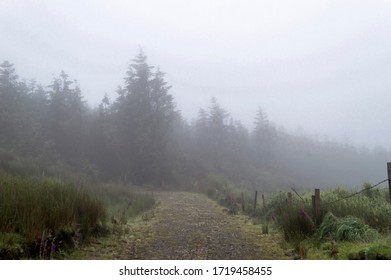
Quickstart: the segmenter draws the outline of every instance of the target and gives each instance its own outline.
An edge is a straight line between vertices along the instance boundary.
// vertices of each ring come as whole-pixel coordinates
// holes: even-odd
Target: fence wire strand
[[[303,196],[302,198],[297,191],[293,188],[291,188],[300,199],[304,202]]]
[[[389,181],[389,179],[384,179],[376,184],[371,186],[367,188],[365,188],[357,192],[342,198],[336,200],[331,202],[326,203],[322,203],[322,206],[325,206],[336,203],[337,202],[350,198],[356,195],[369,190],[374,188],[380,185],[385,182]]]

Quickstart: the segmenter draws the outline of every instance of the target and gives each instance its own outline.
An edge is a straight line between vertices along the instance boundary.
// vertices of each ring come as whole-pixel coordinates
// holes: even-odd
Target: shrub
[[[223,194],[228,192],[232,192],[234,189],[231,183],[223,176],[222,175],[210,174],[207,179],[206,186],[206,193],[209,197],[213,199],[218,200],[223,197]]]
[[[322,239],[334,239],[334,235],[337,230],[338,218],[333,215],[333,214],[329,212],[324,216],[323,220],[318,229],[318,234],[321,240]]]
[[[387,194],[386,190],[373,189],[369,189],[370,185],[366,182],[363,186],[364,192],[346,199],[342,199],[354,193],[355,192],[340,189],[340,188],[322,192],[322,203],[325,211],[331,212],[338,217],[353,216],[360,219],[373,228],[374,228],[381,232],[388,232],[391,228],[391,207],[386,198]],[[339,200],[340,198],[341,200],[337,202],[329,204],[327,203]]]
[[[208,176],[206,194],[209,198],[213,199],[219,202],[219,204],[227,208],[228,209],[228,213],[233,214],[237,214],[240,209],[241,199],[241,195],[239,190],[223,176],[212,174]]]
[[[360,219],[355,217],[349,216],[343,218],[339,218],[335,217],[332,213],[327,213],[324,218],[318,230],[319,237],[322,239],[331,239],[337,241],[369,241],[377,236],[377,232],[365,223]]]
[[[307,206],[308,204],[302,201],[297,200],[296,198],[292,198],[292,203],[288,203],[285,193],[280,193],[272,198],[271,202],[268,205],[266,210],[265,208],[265,213],[270,213],[271,219],[275,221],[280,227],[283,230],[284,236],[287,241],[300,240],[304,239],[305,237],[313,234],[315,230],[315,224],[310,214],[311,209]]]
[[[369,241],[373,239],[376,235],[376,231],[362,221],[358,218],[350,216],[347,216],[339,221],[336,233],[336,240],[355,241]]]
[[[50,178],[57,178],[69,182],[78,182],[80,185],[92,181],[97,178],[98,174],[94,166],[85,162],[73,162],[70,164],[59,163],[54,161],[49,163],[41,158],[38,159],[30,157],[18,155],[12,152],[0,149],[0,171],[15,176],[46,176]]]

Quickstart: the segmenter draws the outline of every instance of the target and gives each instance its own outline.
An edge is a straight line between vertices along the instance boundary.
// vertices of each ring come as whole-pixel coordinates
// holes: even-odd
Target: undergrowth
[[[60,257],[76,247],[82,245],[91,238],[121,231],[121,225],[126,224],[128,220],[153,207],[155,202],[152,194],[137,191],[128,186],[116,185],[87,185],[80,187],[54,179],[30,176],[15,176],[0,171],[0,259],[19,259],[23,258],[46,259]]]
[[[318,235],[320,239],[326,239],[338,241],[359,241],[368,242],[374,240],[378,236],[378,232],[365,223],[364,221],[356,217],[351,216],[347,216],[342,218],[338,218],[331,213],[327,213],[323,219],[322,223],[318,229]]]
[[[94,192],[100,197],[104,204],[107,210],[108,216],[112,222],[117,223],[117,222],[125,224],[129,220],[146,211],[151,209],[155,205],[155,201],[154,197],[153,192],[147,192],[140,190],[135,187],[125,185],[111,184],[105,184],[105,185],[94,186]]]
[[[8,255],[9,248],[11,248],[13,243],[23,244],[23,256],[28,257],[36,257],[40,251],[49,250],[46,247],[50,246],[52,251],[59,251],[72,236],[76,236],[78,241],[82,242],[86,239],[103,224],[106,215],[106,211],[104,206],[100,200],[85,189],[73,187],[73,185],[50,179],[45,179],[34,177],[25,177],[13,176],[0,172],[0,233],[2,237],[4,247],[0,249],[0,254]],[[11,244],[8,248],[5,244]]]
[[[289,200],[287,193],[280,193],[272,195],[268,202],[263,210],[258,212],[263,218],[263,220],[270,220],[278,226],[284,234],[285,240],[291,243],[297,253],[305,258],[311,247],[318,248],[322,248],[323,244],[327,244],[329,258],[339,258],[338,255],[342,255],[346,258],[350,258],[349,254],[337,248],[343,248],[342,244],[351,242],[356,243],[371,244],[383,236],[387,236],[390,232],[391,226],[391,208],[388,198],[388,192],[385,190],[371,188],[370,184],[366,183],[362,187],[362,192],[357,194],[358,191],[349,190],[341,187],[321,191],[321,203],[320,214],[317,221],[314,216],[312,205],[312,193],[308,192],[292,196]],[[374,259],[373,254],[362,253],[357,254],[366,259]],[[375,257],[378,258],[386,258],[385,252]],[[386,250],[382,246],[382,252]]]
[[[235,214],[242,210],[244,214],[248,215],[254,223],[262,223],[262,233],[267,235],[269,227],[276,228],[283,233],[285,241],[292,246],[297,258],[313,258],[316,251],[320,252],[318,258],[347,259],[351,258],[370,259],[388,259],[391,255],[391,248],[387,245],[375,243],[391,233],[391,208],[388,191],[384,189],[373,189],[369,183],[364,183],[360,190],[351,190],[341,187],[321,190],[321,204],[319,216],[315,218],[312,205],[312,192],[306,192],[299,194],[293,194],[288,197],[287,192],[268,194],[265,203],[258,201],[254,208],[254,192],[242,190],[244,200],[241,199],[241,191],[225,178],[217,175],[210,175],[206,183],[205,194],[227,208],[229,212]]]

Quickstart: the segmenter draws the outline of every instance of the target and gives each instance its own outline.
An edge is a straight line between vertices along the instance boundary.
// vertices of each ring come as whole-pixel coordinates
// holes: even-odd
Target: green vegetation
[[[146,210],[150,209],[154,204],[153,196],[146,194],[136,194],[130,191],[129,187],[112,185],[93,187],[81,187],[77,188],[73,185],[52,179],[45,179],[36,177],[14,176],[1,172],[0,177],[0,238],[0,259],[41,258],[52,258],[88,241],[90,237],[106,234],[118,228],[118,224],[124,224],[131,218]]]
[[[368,225],[364,223],[361,219],[355,217],[349,216],[342,218],[337,218],[330,212],[325,215],[322,222],[319,227],[318,232],[320,239],[328,239],[338,241],[370,241],[377,237],[377,231],[373,229]]]
[[[383,148],[369,149],[359,149],[347,144],[312,139],[301,134],[291,134],[280,128],[269,119],[265,110],[260,108],[254,114],[254,125],[251,131],[219,104],[218,100],[212,98],[208,106],[200,109],[194,121],[188,122],[177,107],[163,72],[157,67],[150,65],[146,55],[141,51],[130,62],[122,80],[116,91],[103,94],[99,105],[90,108],[82,94],[83,81],[77,82],[65,72],[54,75],[51,81],[44,85],[29,80],[34,77],[19,77],[13,64],[7,61],[0,63],[0,168],[12,174],[35,176],[45,176],[78,183],[81,178],[91,179],[95,182],[117,182],[140,185],[151,184],[157,187],[174,186],[181,189],[197,181],[203,181],[210,173],[221,174],[242,188],[252,188],[259,185],[267,192],[294,185],[308,186],[315,182],[320,185],[333,184],[343,182],[351,186],[367,178],[382,176],[384,164],[389,157],[389,152]]]
[[[218,202],[223,206],[227,208],[230,214],[236,214],[240,211],[241,198],[241,194],[239,190],[235,188],[234,184],[224,177],[225,176],[214,174],[210,174],[207,179],[206,185],[204,191],[208,197]]]
[[[106,211],[102,202],[89,192],[83,189],[51,179],[42,179],[34,177],[18,177],[0,173],[0,214],[1,218],[0,223],[1,241],[0,255],[11,256],[10,249],[15,244],[21,247],[16,257],[35,257],[49,246],[58,251],[69,245],[73,245],[71,241],[74,237],[81,242],[98,230],[105,220]]]
[[[304,193],[299,196],[293,195],[291,204],[287,202],[287,193],[281,193],[273,196],[269,201],[261,214],[272,217],[274,222],[284,233],[285,238],[293,247],[295,252],[303,258],[324,259],[376,259],[387,258],[387,249],[380,243],[389,236],[391,225],[391,207],[387,198],[388,192],[385,190],[371,189],[369,184],[365,183],[362,188],[362,192],[356,195],[356,191],[340,188],[321,190],[321,220],[316,223],[312,208],[311,193]],[[374,250],[369,248],[377,248],[378,254],[370,253]]]
[[[155,204],[155,200],[152,192],[149,193],[144,190],[134,187],[124,185],[114,184],[106,184],[94,187],[94,192],[100,197],[107,209],[107,214],[110,219],[113,223],[119,223],[126,224],[128,220],[129,220],[151,209]]]
[[[74,163],[71,165],[63,163],[48,163],[45,159],[18,155],[14,152],[8,151],[0,148],[0,170],[10,175],[21,176],[56,178],[54,179],[69,182],[77,182],[78,185],[87,185],[96,178],[95,172],[92,166],[84,163]]]
[[[0,64],[0,173],[0,251],[0,256],[7,258],[52,257],[51,251],[57,252],[84,242],[92,236],[122,231],[122,226],[135,216],[154,206],[154,199],[145,186],[150,185],[161,189],[197,189],[227,208],[230,215],[243,212],[256,222],[263,224],[262,231],[281,230],[287,242],[293,243],[297,252],[304,256],[311,246],[305,242],[312,239],[317,245],[326,242],[368,242],[391,231],[391,211],[386,192],[364,185],[362,194],[343,199],[354,194],[344,188],[322,191],[321,213],[315,218],[312,212],[311,193],[305,193],[288,199],[285,192],[270,196],[262,207],[253,208],[254,194],[248,190],[260,186],[269,192],[296,184],[307,186],[315,182],[320,185],[344,182],[354,186],[363,178],[372,178],[382,173],[383,164],[391,154],[384,149],[360,150],[349,145],[317,140],[288,133],[271,122],[260,107],[254,119],[254,128],[250,131],[235,119],[213,97],[208,108],[202,109],[194,122],[188,123],[177,109],[164,75],[158,68],[148,64],[146,55],[141,51],[130,63],[124,78],[124,84],[120,85],[113,100],[104,94],[101,104],[91,109],[84,100],[80,85],[63,72],[53,78],[50,84],[45,86],[19,78],[13,65],[7,61]],[[143,219],[151,219],[146,214]],[[137,189],[134,185],[145,187]]]
[[[293,254],[288,251],[287,255],[293,255],[297,258],[320,259],[390,259],[390,252],[391,206],[388,200],[388,189],[373,189],[369,183],[364,183],[360,192],[340,187],[321,191],[321,219],[317,222],[313,214],[312,201],[312,192],[306,192],[298,195],[294,194],[289,199],[286,191],[268,195],[264,207],[258,198],[257,206],[254,210],[254,192],[240,190],[222,176],[212,175],[208,178],[205,191],[207,195],[227,208],[230,213],[237,214],[243,209],[241,194],[243,192],[245,209],[242,213],[251,217],[253,223],[262,224],[262,234],[277,230],[283,233],[286,244],[284,249],[293,248]]]
[[[388,190],[374,189],[369,189],[369,183],[364,183],[363,188],[364,192],[346,199],[342,198],[352,195],[355,191],[350,191],[345,189],[339,188],[322,192],[322,204],[324,204],[324,211],[333,213],[337,217],[353,216],[361,219],[370,226],[381,232],[389,232],[391,228],[391,208],[390,203],[388,200]],[[329,204],[329,203],[337,200],[341,200],[335,203]]]

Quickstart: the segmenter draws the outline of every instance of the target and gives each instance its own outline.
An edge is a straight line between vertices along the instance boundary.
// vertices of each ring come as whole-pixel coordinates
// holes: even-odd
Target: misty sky
[[[167,73],[166,80],[173,87],[171,91],[182,114],[190,121],[195,118],[200,107],[207,107],[213,95],[224,108],[250,128],[258,107],[262,107],[272,122],[290,132],[302,131],[310,136],[372,147],[380,145],[391,149],[391,1],[342,1],[310,1],[217,0],[109,1],[0,0],[0,61],[8,60],[13,63],[20,77],[36,80],[46,85],[63,70],[73,78],[79,80],[85,98],[93,107],[99,103],[105,92],[114,100],[116,87],[121,84],[130,61],[138,54],[139,46],[143,48],[151,65],[159,66],[162,71]]]

